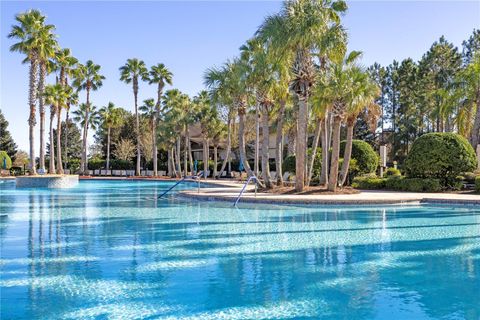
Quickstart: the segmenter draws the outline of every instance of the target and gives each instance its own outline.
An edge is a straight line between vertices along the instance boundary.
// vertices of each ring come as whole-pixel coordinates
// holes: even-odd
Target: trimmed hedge
[[[383,178],[363,177],[355,177],[352,183],[352,188],[365,189],[372,190],[385,189],[386,185],[386,180],[388,180]]]
[[[352,154],[351,158],[356,160],[359,172],[359,174],[365,174],[372,173],[376,172],[379,162],[379,157],[370,144],[364,141],[360,140],[352,140]],[[343,155],[345,149],[346,141],[342,141],[340,147],[340,154]]]
[[[475,180],[475,188],[476,192],[480,193],[480,176],[477,176]]]
[[[400,170],[399,170],[395,168],[388,168],[385,173],[387,177],[401,176],[401,174]]]
[[[354,188],[375,190],[382,189],[399,191],[418,192],[438,192],[442,190],[442,186],[439,179],[406,178],[404,177],[378,178],[366,177],[356,177],[352,185]]]
[[[0,169],[7,169],[7,170],[11,168],[12,164],[11,158],[8,155],[6,151],[0,151]],[[6,159],[6,168],[4,168],[4,159]]]
[[[409,154],[405,162],[406,175],[410,178],[422,178],[439,179],[443,187],[453,188],[457,187],[456,178],[463,172],[473,171],[476,167],[476,156],[472,147],[464,137],[454,133],[428,133],[416,139]]]
[[[99,158],[93,158],[88,160],[88,169],[91,170],[95,170],[104,169],[107,161]]]

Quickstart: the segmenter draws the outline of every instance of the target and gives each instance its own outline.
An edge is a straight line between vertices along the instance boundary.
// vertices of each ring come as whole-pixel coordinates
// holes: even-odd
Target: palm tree
[[[49,169],[50,174],[56,174],[55,164],[54,133],[53,123],[55,116],[57,112],[58,95],[59,89],[59,85],[46,85],[43,95],[45,100],[45,103],[50,105],[50,117],[49,130],[50,134],[49,139],[50,150]]]
[[[153,166],[154,176],[158,176],[158,157],[156,127],[159,119],[161,106],[161,98],[163,94],[163,90],[166,84],[172,85],[172,74],[166,67],[163,63],[159,63],[159,64],[152,66],[149,73],[149,84],[157,84],[157,101],[155,106],[156,110],[154,115],[152,133],[153,131]]]
[[[178,89],[167,90],[162,100],[164,105],[163,110],[164,117],[163,126],[163,132],[167,133],[168,137],[173,136],[175,148],[174,146],[171,150],[171,159],[174,164],[174,169],[175,175],[181,175],[181,163],[180,159],[181,155],[181,132],[183,128],[181,121],[183,114],[178,105],[180,101],[181,93]]]
[[[55,57],[55,51],[58,46],[55,35],[53,34],[54,26],[50,25],[51,26],[43,28],[40,34],[40,38],[38,49],[39,70],[38,93],[38,103],[40,118],[40,141],[39,164],[39,169],[45,172],[45,119],[44,96],[43,97],[46,77],[48,72],[50,61],[49,59]]]
[[[472,129],[470,133],[470,142],[475,149],[480,143],[480,52],[477,52],[473,57],[469,64],[461,72],[460,76],[462,84],[461,88],[464,92],[465,100],[462,104],[466,107],[461,110],[461,115],[467,113],[464,109],[471,110],[476,110],[475,117],[474,117]]]
[[[227,73],[225,68],[211,68],[206,71],[204,75],[204,83],[209,89],[210,100],[212,104],[216,105],[217,109],[223,107],[227,109],[226,113],[227,131],[227,144],[225,157],[220,170],[218,173],[217,177],[222,175],[230,158],[232,144],[231,137],[232,121],[234,117],[234,113],[233,102],[230,95],[227,80]]]
[[[113,102],[109,102],[107,106],[102,107],[99,111],[100,116],[102,124],[107,130],[107,149],[106,166],[106,170],[110,170],[110,148],[111,140],[110,142],[111,134],[111,128],[117,128],[122,125],[123,121],[122,114],[121,116],[120,108],[115,106]]]
[[[80,90],[86,90],[86,103],[81,105],[84,105],[84,111],[85,121],[82,121],[83,128],[82,147],[82,152],[81,165],[80,167],[81,173],[85,173],[88,168],[87,148],[88,130],[89,124],[92,123],[89,119],[90,107],[90,92],[98,90],[103,84],[104,76],[99,73],[101,66],[94,64],[93,60],[88,60],[85,65],[79,64],[74,74],[75,78],[73,85]]]
[[[377,122],[381,112],[381,108],[375,102],[380,93],[380,89],[376,84],[362,68],[355,68],[354,70],[352,87],[353,91],[352,99],[347,108],[347,115],[346,119],[347,131],[346,143],[344,153],[342,168],[339,179],[339,185],[342,186],[345,184],[349,168],[349,165],[351,158],[352,145],[354,129],[357,119],[361,111],[366,111],[367,119],[371,130],[374,132],[377,127]]]
[[[60,84],[65,87],[68,86],[68,78],[74,75],[78,71],[77,69],[78,59],[72,56],[70,49],[64,48],[56,52],[54,57],[55,59],[55,65],[56,69],[60,72]],[[65,123],[67,124],[65,127],[64,144],[65,148],[64,153],[64,166],[66,169],[68,158],[67,160],[68,150],[68,125],[69,119],[70,103],[66,107],[66,118]]]
[[[362,71],[364,70],[355,64],[361,54],[359,51],[352,51],[347,57],[339,62],[334,62],[329,65],[329,69],[326,77],[322,78],[319,86],[323,93],[324,98],[331,107],[329,109],[333,119],[332,134],[332,148],[328,184],[328,190],[335,191],[338,185],[338,171],[340,144],[340,133],[341,125],[346,115],[349,105],[358,97],[358,82],[361,77],[368,76]]]
[[[31,174],[36,174],[36,160],[34,147],[35,137],[34,131],[36,123],[36,101],[38,92],[37,83],[37,76],[39,64],[39,55],[46,37],[51,40],[48,36],[55,27],[52,25],[45,25],[45,17],[37,10],[30,10],[20,14],[15,17],[17,24],[13,26],[7,37],[17,39],[18,42],[10,46],[10,51],[22,53],[26,55],[24,62],[30,62],[29,75],[29,106],[30,110],[29,121],[29,127],[30,159],[29,168]]]
[[[204,173],[204,177],[207,178],[209,166],[208,167],[209,155],[209,141],[215,134],[215,129],[218,125],[217,118],[218,120],[218,115],[217,110],[211,102],[209,94],[207,91],[203,90],[194,98],[194,102],[196,106],[198,113],[198,121],[200,124],[202,132],[203,155]],[[216,172],[212,174],[215,176]]]
[[[136,138],[137,154],[136,171],[136,175],[139,176],[140,174],[140,164],[141,158],[140,143],[139,120],[137,99],[139,86],[138,82],[139,78],[142,80],[148,80],[148,71],[146,66],[144,62],[135,58],[127,60],[126,64],[119,69],[121,74],[120,80],[128,84],[132,82],[132,86],[134,95],[135,112],[136,122]]]
[[[243,165],[249,176],[254,175],[247,160],[245,144],[245,118],[247,110],[248,89],[247,76],[248,67],[244,59],[237,59],[226,63],[220,69],[214,68],[206,71],[204,83],[213,91],[221,90],[223,96],[228,96],[233,108],[237,111],[239,118],[238,134],[240,157]]]
[[[91,105],[88,103],[83,103],[79,105],[77,110],[73,111],[73,120],[79,123],[83,129],[83,146],[86,147],[87,143],[88,132],[89,128],[96,130],[101,123],[101,118],[96,106]],[[88,167],[88,161],[86,151],[82,155],[85,159],[84,163],[84,167],[82,171],[83,174],[87,173]]]
[[[153,161],[153,150],[156,148],[152,145],[156,142],[156,121],[157,111],[155,102],[153,98],[143,100],[143,105],[140,106],[139,109],[144,117],[148,120],[149,130],[150,128],[151,138],[150,136],[152,146],[151,151],[152,151],[150,155],[147,155],[146,153],[145,143],[142,143],[143,146],[144,156],[148,163],[151,157]],[[143,142],[148,141],[147,139],[144,139]]]
[[[267,42],[272,44],[273,49],[282,54],[290,55],[292,77],[290,83],[290,90],[295,94],[298,105],[296,148],[296,180],[295,187],[296,191],[303,191],[305,184],[305,174],[308,110],[308,102],[310,91],[316,80],[316,74],[313,59],[314,51],[327,35],[334,34],[342,35],[343,33],[339,25],[340,20],[339,14],[345,12],[347,7],[345,1],[322,1],[299,0],[285,2],[281,13],[268,17],[259,30],[258,35]]]

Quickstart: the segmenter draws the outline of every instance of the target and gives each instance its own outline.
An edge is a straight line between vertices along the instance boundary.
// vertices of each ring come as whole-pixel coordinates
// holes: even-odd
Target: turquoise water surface
[[[419,206],[345,207],[251,205],[240,204],[238,210],[229,203],[192,202],[172,196],[162,200],[153,200],[155,195],[171,186],[172,182],[130,181],[82,181],[77,188],[66,190],[28,189],[16,190],[12,182],[0,182],[0,267],[1,319],[343,319],[480,319],[480,207]]]

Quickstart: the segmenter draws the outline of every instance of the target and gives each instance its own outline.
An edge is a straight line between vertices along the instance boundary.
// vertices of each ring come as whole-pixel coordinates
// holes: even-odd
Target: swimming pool
[[[130,181],[82,181],[77,188],[66,190],[28,189],[16,190],[12,182],[0,183],[1,319],[158,319],[476,319],[480,319],[480,208],[436,206],[334,207],[314,207],[241,204],[237,210],[227,203],[185,201],[173,197],[156,201],[152,196],[171,186],[172,182]]]

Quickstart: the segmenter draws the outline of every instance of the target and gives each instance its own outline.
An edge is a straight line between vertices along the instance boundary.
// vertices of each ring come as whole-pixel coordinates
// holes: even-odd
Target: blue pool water
[[[305,207],[241,204],[237,210],[228,203],[190,202],[173,196],[164,200],[153,200],[152,196],[173,185],[167,182],[115,181],[87,181],[70,190],[16,190],[12,182],[0,183],[0,267],[1,319],[363,319],[480,319],[480,208],[432,206],[348,207]]]

